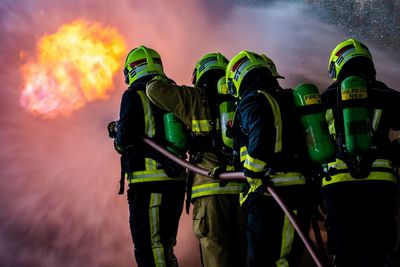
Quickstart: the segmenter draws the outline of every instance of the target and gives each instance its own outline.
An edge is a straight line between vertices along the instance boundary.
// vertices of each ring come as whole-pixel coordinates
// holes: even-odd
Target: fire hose
[[[267,185],[266,189],[268,192],[274,199],[287,216],[290,221],[294,227],[314,261],[317,265],[319,267],[327,266],[328,262],[324,265],[319,257],[317,252],[314,247],[314,245],[310,239],[308,235],[304,234],[295,216],[291,210],[290,211],[276,191],[271,185]],[[209,176],[209,170],[193,165],[186,161],[182,159],[177,157],[173,154],[159,145],[151,139],[145,137],[144,142],[154,149],[161,153],[163,155],[185,168],[204,176]],[[236,180],[245,179],[244,173],[240,172],[226,172],[219,175],[219,179],[226,180]]]

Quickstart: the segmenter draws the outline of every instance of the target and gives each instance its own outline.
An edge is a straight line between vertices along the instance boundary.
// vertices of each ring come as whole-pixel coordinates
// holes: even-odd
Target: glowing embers
[[[118,69],[125,53],[126,47],[123,37],[114,29],[110,27],[104,27],[97,23],[89,23],[81,20],[77,20],[71,23],[62,25],[56,33],[42,37],[37,44],[37,57],[33,60],[26,62],[21,68],[23,85],[20,100],[21,105],[32,112],[46,118],[53,118],[60,115],[68,115],[73,111],[83,107],[86,103],[98,99],[105,99],[112,88],[113,76]],[[22,50],[20,55],[26,55]]]

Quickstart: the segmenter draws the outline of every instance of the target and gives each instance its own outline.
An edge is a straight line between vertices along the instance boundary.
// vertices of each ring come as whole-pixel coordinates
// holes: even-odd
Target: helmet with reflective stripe
[[[152,75],[163,74],[163,68],[160,55],[154,50],[150,48],[143,46],[139,46],[128,53],[125,63],[124,69],[125,83],[130,85],[137,80],[148,75]]]
[[[268,66],[273,76],[273,77],[278,78],[284,79],[284,77],[280,75],[277,71],[277,70],[276,66],[272,59],[268,57],[264,54],[261,54],[261,57],[264,59]]]
[[[375,74],[373,63],[372,56],[367,46],[358,41],[354,39],[349,39],[344,41],[337,45],[331,53],[328,66],[328,71],[329,75],[335,82],[339,77],[344,66],[348,63],[350,59],[358,58],[362,58],[372,63],[371,67],[373,68],[373,73]]]
[[[222,74],[221,76],[224,74],[226,67],[228,63],[228,59],[220,53],[208,53],[198,60],[195,66],[193,73],[192,80],[192,84],[196,86],[199,86],[199,82],[201,78],[206,73],[211,70],[222,70]]]
[[[226,82],[228,89],[229,93],[235,97],[240,97],[240,86],[243,80],[248,73],[252,70],[258,68],[264,68],[272,73],[268,65],[265,60],[259,55],[253,52],[243,50],[233,57],[229,63],[226,69]]]

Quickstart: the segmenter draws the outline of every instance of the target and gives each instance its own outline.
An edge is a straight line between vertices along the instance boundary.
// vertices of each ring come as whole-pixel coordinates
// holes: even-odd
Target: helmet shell
[[[272,59],[268,57],[264,54],[261,54],[261,56],[265,61],[269,68],[273,76],[273,77],[278,78],[284,79],[284,77],[279,74],[277,70],[277,68],[275,64]]]
[[[159,54],[153,49],[146,47],[142,45],[138,47],[131,50],[128,54],[126,58],[124,67],[125,83],[130,86],[134,82],[143,77],[150,75],[164,74],[161,58]]]
[[[243,50],[233,57],[229,63],[226,69],[226,83],[230,94],[238,98],[240,95],[240,87],[243,80],[250,71],[257,68],[266,68],[272,73],[268,65],[264,59],[259,55],[253,52]]]
[[[218,69],[223,71],[224,73],[229,60],[223,55],[222,54],[217,52],[218,53],[208,53],[198,60],[195,66],[192,77],[192,84],[196,86],[199,86],[199,82],[202,76],[209,71],[212,70]]]
[[[349,39],[344,41],[337,45],[331,53],[328,65],[328,74],[335,82],[338,78],[344,66],[348,63],[350,59],[353,59],[358,57],[362,57],[367,59],[371,61],[373,68],[373,61],[372,56],[367,46],[360,42],[355,39]]]
[[[219,79],[217,84],[218,94],[224,95],[228,95],[229,93],[227,88],[225,76],[224,76]]]

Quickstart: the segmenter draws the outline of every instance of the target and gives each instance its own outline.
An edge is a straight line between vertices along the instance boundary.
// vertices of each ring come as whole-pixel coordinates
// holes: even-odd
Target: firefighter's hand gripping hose
[[[117,121],[111,121],[107,126],[108,133],[110,138],[115,138],[116,136],[116,130],[115,130],[117,123]]]
[[[322,267],[329,266],[328,263],[323,264],[323,263],[314,247],[314,245],[308,236],[309,235],[304,234],[298,223],[296,218],[292,211],[289,210],[282,200],[279,195],[276,191],[272,186],[268,185],[266,189],[268,191],[288,217],[290,221],[293,225],[311,256],[318,267]],[[179,158],[162,147],[150,139],[145,137],[144,142],[168,158],[174,161],[183,167],[204,176],[209,176],[209,170],[198,167],[191,164],[186,161]],[[229,172],[219,174],[219,178],[223,180],[233,180],[246,179],[242,172]]]

